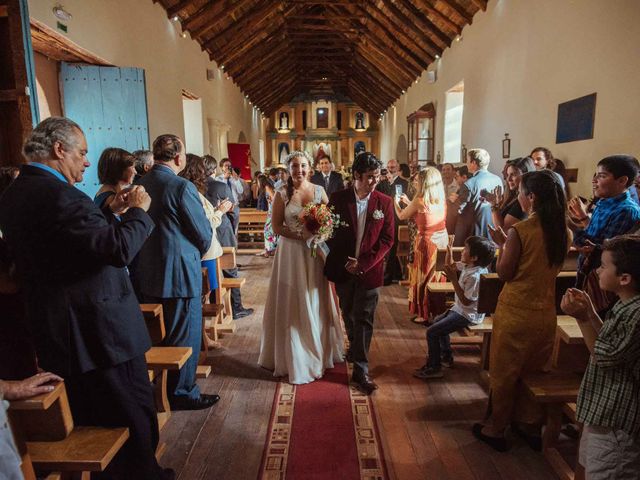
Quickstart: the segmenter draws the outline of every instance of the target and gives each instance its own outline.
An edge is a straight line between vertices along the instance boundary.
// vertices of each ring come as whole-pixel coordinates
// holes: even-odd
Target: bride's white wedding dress
[[[275,376],[289,376],[289,383],[296,384],[308,383],[322,377],[325,370],[343,359],[344,343],[338,310],[328,282],[323,273],[324,262],[319,255],[313,258],[310,249],[304,241],[286,238],[281,235],[274,260],[264,314],[260,354],[258,364],[273,371]],[[304,207],[293,200],[287,203],[286,188],[278,190],[285,203],[285,223],[291,231],[301,231],[302,227],[298,218]],[[315,186],[314,203],[320,203],[322,198],[322,187]]]

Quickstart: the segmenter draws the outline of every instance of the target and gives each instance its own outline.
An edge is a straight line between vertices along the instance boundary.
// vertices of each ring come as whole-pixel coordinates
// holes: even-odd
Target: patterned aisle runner
[[[348,384],[351,371],[343,364],[338,364],[335,368],[327,371],[322,379],[307,385],[295,386],[280,382],[276,391],[268,435],[259,478],[265,480],[342,480],[384,480],[387,476],[371,399]]]

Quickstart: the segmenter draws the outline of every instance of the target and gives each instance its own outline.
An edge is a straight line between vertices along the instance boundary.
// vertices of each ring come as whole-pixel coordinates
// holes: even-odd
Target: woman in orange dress
[[[415,175],[413,182],[416,193],[412,201],[406,195],[396,198],[394,203],[397,216],[401,220],[407,220],[411,219],[416,223],[417,231],[413,246],[414,256],[413,261],[409,268],[409,311],[416,316],[414,323],[425,323],[434,313],[428,297],[427,284],[435,279],[435,267],[438,248],[446,248],[448,243],[448,236],[445,224],[446,214],[445,192],[440,172],[435,168],[429,167]],[[403,210],[400,205],[400,201],[408,205]]]

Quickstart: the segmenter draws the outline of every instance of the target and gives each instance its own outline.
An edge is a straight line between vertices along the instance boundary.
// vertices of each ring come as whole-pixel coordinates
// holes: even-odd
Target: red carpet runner
[[[338,364],[335,368],[327,371],[322,379],[305,385],[295,386],[280,382],[276,392],[265,452],[259,478],[263,480],[385,480],[386,473],[372,405],[369,398],[348,385],[349,374],[345,364]]]

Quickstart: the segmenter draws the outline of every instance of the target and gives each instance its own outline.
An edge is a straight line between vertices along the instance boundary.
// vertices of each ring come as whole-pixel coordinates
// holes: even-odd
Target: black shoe
[[[355,376],[352,377],[352,381],[359,390],[366,395],[371,395],[378,387],[371,379],[368,374],[362,374]]]
[[[449,356],[441,359],[441,363],[442,367],[448,368],[452,368],[454,363],[454,361],[453,356]]]
[[[513,432],[523,439],[524,439],[531,449],[537,452],[542,452],[542,439],[541,435],[533,434],[529,433],[525,431],[519,426],[517,422],[511,422],[511,428]]]
[[[170,401],[171,409],[174,410],[199,410],[209,408],[219,401],[220,399],[219,395],[215,395],[201,394],[199,398],[194,399],[187,397],[175,397]]]
[[[482,433],[483,425],[479,423],[475,423],[472,428],[472,432],[475,438],[485,443],[491,447],[495,450],[499,452],[506,452],[509,448],[506,439],[503,437],[493,437],[486,435]]]
[[[246,317],[251,315],[255,312],[253,308],[241,308],[243,309],[239,309],[233,313],[233,318],[234,320]]]

